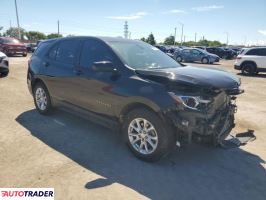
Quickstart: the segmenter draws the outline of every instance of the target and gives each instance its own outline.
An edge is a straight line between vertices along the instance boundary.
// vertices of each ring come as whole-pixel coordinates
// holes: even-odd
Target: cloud
[[[139,19],[147,15],[149,15],[149,13],[145,12],[137,12],[137,13],[129,15],[121,16],[111,16],[105,17],[109,19],[120,20],[132,20]]]
[[[266,30],[258,30],[259,33],[264,35],[265,37],[266,35]]]
[[[222,9],[225,7],[222,5],[212,5],[210,6],[195,7],[191,9],[194,10],[198,12],[212,11],[213,10]]]
[[[162,13],[164,14],[185,14],[186,12],[186,11],[178,9],[172,9],[174,10],[169,10]]]

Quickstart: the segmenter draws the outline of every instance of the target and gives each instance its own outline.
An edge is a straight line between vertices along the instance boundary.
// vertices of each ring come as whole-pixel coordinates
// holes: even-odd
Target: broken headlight
[[[203,99],[202,97],[198,96],[189,96],[177,95],[172,92],[169,92],[169,94],[173,97],[175,101],[182,104],[186,107],[191,109],[198,110],[200,106],[200,105],[204,104],[205,105],[210,103],[211,101],[212,100]]]

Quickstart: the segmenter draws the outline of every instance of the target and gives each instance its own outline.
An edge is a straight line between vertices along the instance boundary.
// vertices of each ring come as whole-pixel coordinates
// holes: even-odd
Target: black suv
[[[234,114],[236,110],[235,96],[242,92],[239,79],[232,74],[219,70],[186,66],[181,65],[155,47],[140,41],[129,40],[118,38],[96,37],[67,37],[69,38],[54,39],[41,42],[29,62],[29,67],[27,77],[28,87],[33,96],[36,108],[41,114],[48,114],[55,107],[77,113],[105,126],[119,129],[129,147],[137,157],[147,161],[154,161],[165,155],[173,146],[200,140],[209,141],[217,144],[226,137],[234,126]]]
[[[220,47],[207,47],[206,50],[207,52],[218,55],[220,58],[227,59],[232,59],[232,58],[236,57],[237,54],[233,50],[227,49]]]

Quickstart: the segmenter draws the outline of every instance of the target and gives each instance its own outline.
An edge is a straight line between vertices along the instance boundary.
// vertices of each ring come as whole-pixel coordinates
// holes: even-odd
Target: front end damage
[[[229,90],[231,91],[221,90],[215,90],[211,91],[201,90],[201,94],[196,94],[203,96],[203,98],[210,100],[209,103],[203,103],[197,107],[199,109],[192,109],[186,106],[178,104],[175,108],[169,109],[166,111],[164,113],[177,130],[177,141],[184,143],[190,143],[194,142],[201,143],[211,143],[216,146],[222,142],[228,136],[235,125],[234,120],[234,115],[237,111],[236,100],[236,95],[243,93],[243,91],[239,89]]]

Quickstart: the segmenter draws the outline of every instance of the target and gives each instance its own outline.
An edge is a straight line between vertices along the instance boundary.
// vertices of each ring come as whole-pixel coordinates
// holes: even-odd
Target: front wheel
[[[208,64],[209,63],[209,59],[204,57],[205,58],[202,58],[201,62],[204,64]]]
[[[123,128],[122,130],[125,137],[128,145],[130,149],[135,155],[137,157],[145,161],[151,162],[159,160],[162,157],[167,154],[174,145],[175,140],[173,134],[161,119],[153,112],[144,108],[142,109],[137,109],[132,111],[128,113],[123,124]]]
[[[35,106],[39,113],[42,114],[49,114],[52,108],[50,96],[48,91],[44,85],[45,84],[39,83],[37,83],[34,88],[33,93],[34,100]]]
[[[176,59],[176,61],[180,63],[181,61],[182,63],[182,57],[181,56],[177,56]]]

